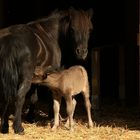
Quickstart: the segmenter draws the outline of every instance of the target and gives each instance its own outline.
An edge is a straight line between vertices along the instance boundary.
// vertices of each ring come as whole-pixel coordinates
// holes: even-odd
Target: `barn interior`
[[[136,106],[138,107],[140,102],[139,89],[139,49],[137,35],[139,31],[139,21],[138,0],[134,1],[118,0],[113,1],[109,0],[104,1],[94,0],[58,0],[60,1],[52,0],[48,1],[44,0],[40,0],[32,1],[26,0],[22,1],[16,0],[8,1],[10,0],[0,0],[0,29],[11,25],[25,23],[45,16],[57,8],[61,10],[66,9],[72,6],[73,7],[79,9],[84,9],[93,8],[94,12],[93,19],[92,18],[94,28],[89,41],[89,52],[88,57],[86,61],[82,63],[87,69],[89,76],[90,83],[91,87],[91,101],[94,108],[98,109],[102,108],[104,104],[111,105],[115,103],[121,107],[122,105],[131,107]],[[44,92],[44,87],[40,92]],[[97,85],[94,83],[97,79]]]

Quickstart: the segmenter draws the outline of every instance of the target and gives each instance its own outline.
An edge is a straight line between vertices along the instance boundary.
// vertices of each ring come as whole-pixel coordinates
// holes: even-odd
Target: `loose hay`
[[[74,132],[71,132],[64,128],[64,122],[61,122],[61,124],[59,128],[54,132],[51,131],[51,123],[46,119],[47,120],[42,120],[38,119],[35,123],[31,124],[27,123],[28,122],[23,122],[23,125],[25,129],[25,135],[21,136],[16,134],[14,134],[12,127],[12,122],[10,119],[10,123],[9,134],[0,134],[0,140],[27,140],[25,139],[34,140],[135,140],[133,139],[138,140],[140,139],[140,126],[139,111],[136,109],[130,108],[132,109],[126,110],[126,108],[121,108],[121,109],[116,106],[110,106],[112,107],[107,107],[101,110],[99,114],[100,114],[96,119],[96,121],[94,127],[90,129],[87,128],[87,119],[86,114],[82,114],[77,112],[74,117],[76,122]]]

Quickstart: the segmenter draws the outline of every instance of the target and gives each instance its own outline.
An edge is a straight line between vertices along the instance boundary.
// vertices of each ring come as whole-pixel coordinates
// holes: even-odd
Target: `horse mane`
[[[55,10],[49,14],[49,15],[42,18],[40,18],[36,20],[28,22],[27,25],[30,25],[38,23],[42,23],[43,21],[43,23],[46,22],[51,21],[49,20],[54,20],[55,18],[55,20],[60,18],[60,15],[58,10],[57,9]]]
[[[59,26],[58,28],[59,32],[65,36],[66,36],[68,32],[70,27],[71,27],[71,23],[73,19],[74,20],[75,17],[82,18],[81,20],[78,20],[83,22],[79,23],[83,25],[82,26],[86,28],[87,27],[89,26],[88,20],[86,18],[88,17],[88,13],[81,9],[79,9],[77,10],[71,7],[67,10],[62,10],[62,11],[57,9],[52,12],[47,16],[43,18],[38,19],[34,21],[32,21],[28,23],[27,24],[27,25],[31,26],[35,24],[39,24],[43,25],[46,29],[49,28],[47,24],[51,23],[52,24],[54,23],[58,25]],[[84,17],[85,19],[84,21],[83,21],[83,20]],[[77,20],[74,21],[77,22]]]

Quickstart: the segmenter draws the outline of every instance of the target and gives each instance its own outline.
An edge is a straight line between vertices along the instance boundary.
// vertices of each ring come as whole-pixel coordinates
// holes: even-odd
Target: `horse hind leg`
[[[25,99],[26,94],[28,91],[30,87],[31,83],[30,84],[29,80],[24,80],[22,84],[21,84],[19,89],[17,95],[15,103],[15,109],[16,107],[15,112],[15,118],[13,124],[13,128],[15,133],[20,134],[24,134],[24,128],[22,127],[21,120],[22,110]]]
[[[29,123],[33,123],[35,118],[35,110],[36,102],[38,101],[37,88],[38,87],[34,86],[32,88],[33,93],[32,91],[31,96],[29,110],[26,116],[26,121],[31,122]]]
[[[89,128],[93,127],[93,123],[91,115],[91,105],[89,97],[89,94],[86,92],[81,93],[83,94],[85,102],[85,105],[88,117],[88,126]]]
[[[1,133],[5,134],[8,133],[9,129],[8,119],[9,119],[8,105],[8,101],[7,103],[4,103],[3,106],[2,110],[1,123]]]

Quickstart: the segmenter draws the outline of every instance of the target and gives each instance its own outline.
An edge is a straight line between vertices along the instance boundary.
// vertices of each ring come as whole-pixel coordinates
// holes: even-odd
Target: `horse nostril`
[[[80,54],[80,49],[78,47],[76,50],[77,55],[78,54]]]
[[[84,53],[88,53],[88,49],[84,49]]]
[[[88,49],[83,48],[81,49],[82,48],[77,48],[76,50],[76,54],[79,54],[77,55],[82,54],[87,54],[88,53]]]

